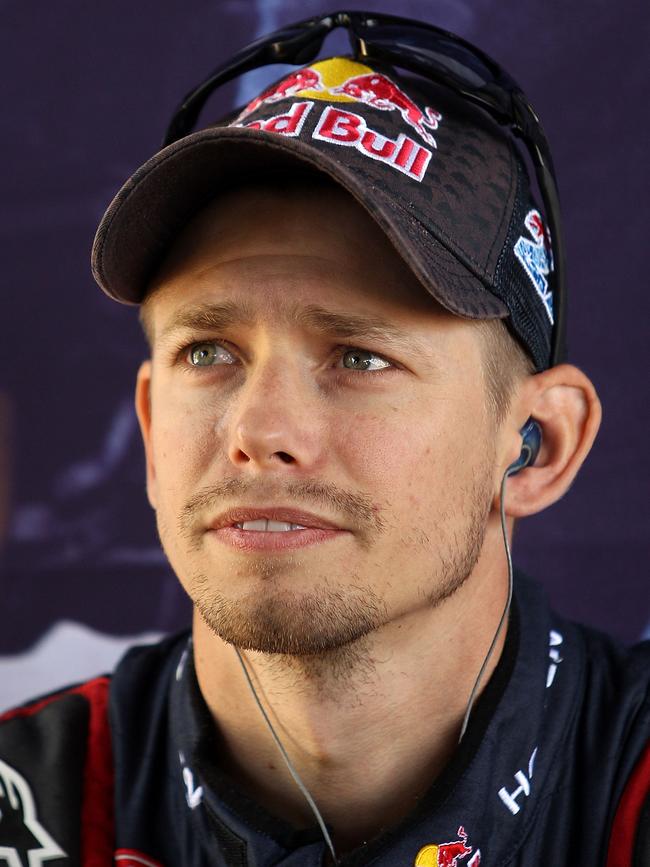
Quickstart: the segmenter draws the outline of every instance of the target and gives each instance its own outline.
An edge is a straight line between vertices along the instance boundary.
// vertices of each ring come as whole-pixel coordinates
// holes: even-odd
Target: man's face
[[[410,616],[442,601],[473,571],[480,553],[494,493],[494,433],[486,409],[479,339],[472,323],[447,313],[423,288],[364,210],[342,190],[329,188],[242,190],[225,196],[198,215],[172,247],[153,285],[147,308],[154,334],[152,360],[143,364],[138,379],[137,406],[147,453],[149,498],[156,511],[161,543],[177,575],[211,631],[240,647],[273,653],[314,654],[344,646],[375,630],[406,623]],[[222,512],[235,507],[290,507],[317,513],[343,530],[307,547],[242,551],[210,527]],[[405,335],[400,343],[386,336],[328,333],[326,320],[291,317],[320,308],[345,317],[382,318]],[[220,304],[246,305],[251,321],[220,326],[198,315]]]

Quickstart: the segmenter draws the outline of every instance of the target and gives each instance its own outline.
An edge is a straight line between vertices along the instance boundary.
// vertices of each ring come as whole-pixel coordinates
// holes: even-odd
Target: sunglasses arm
[[[163,140],[162,147],[166,146],[188,134],[196,125],[199,115],[210,95],[219,87],[242,74],[263,66],[283,63],[298,64],[310,63],[318,54],[325,38],[335,24],[329,17],[322,20],[306,32],[286,35],[282,30],[253,42],[231,59],[227,64],[217,67],[205,80],[186,95],[174,113]]]
[[[244,57],[238,57],[228,64],[218,68],[206,79],[187,94],[175,111],[164,137],[161,147],[165,147],[188,134],[195,126],[199,115],[208,98],[215,89],[245,72],[252,70],[260,65],[259,56],[263,49],[257,49]]]

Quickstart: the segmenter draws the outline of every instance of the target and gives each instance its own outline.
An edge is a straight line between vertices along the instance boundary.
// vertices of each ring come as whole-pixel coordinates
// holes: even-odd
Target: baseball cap
[[[554,265],[549,235],[532,194],[527,169],[511,137],[484,112],[451,93],[449,89],[390,68],[345,57],[331,57],[289,73],[256,96],[242,110],[166,146],[141,166],[123,185],[102,217],[92,249],[92,270],[98,285],[115,301],[139,305],[169,245],[193,216],[226,189],[249,177],[308,167],[329,175],[368,211],[430,294],[451,313],[473,319],[502,318],[541,371],[549,366],[554,302],[548,278]]]

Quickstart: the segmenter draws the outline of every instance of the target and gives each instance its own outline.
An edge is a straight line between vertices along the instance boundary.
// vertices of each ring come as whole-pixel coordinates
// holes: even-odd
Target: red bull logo
[[[319,101],[329,103],[321,110],[311,134],[313,139],[335,145],[353,148],[365,157],[381,162],[417,181],[423,179],[433,152],[403,132],[392,139],[371,128],[368,118],[335,103],[364,104],[381,111],[396,111],[408,127],[416,132],[431,147],[438,147],[430,131],[437,129],[442,118],[441,114],[428,107],[421,109],[389,78],[360,63],[344,58],[332,58],[292,73],[260,94],[247,105],[232,125],[294,137],[301,136],[306,119]],[[251,115],[261,107],[288,99],[298,100],[273,117],[250,119]]]
[[[297,95],[306,90],[324,91],[324,88],[320,74],[316,69],[307,68],[292,73],[280,82],[269,88],[250,102],[238,117],[237,122],[241,122],[241,120],[258,109],[262,104],[274,102]]]
[[[475,851],[472,847],[467,845],[467,835],[462,825],[457,832],[460,839],[447,843],[426,845],[419,851],[415,859],[414,867],[461,867],[463,861],[462,867],[480,867],[480,850]],[[469,861],[464,860],[472,855]]]
[[[397,111],[408,125],[417,132],[426,143],[435,148],[437,144],[430,131],[438,128],[442,115],[430,107],[421,108],[388,76],[375,72],[365,65],[343,58],[332,58],[290,74],[280,82],[269,88],[249,103],[237,119],[237,124],[265,103],[272,103],[295,96],[306,97],[335,101],[360,102],[383,111]]]
[[[434,138],[427,129],[437,129],[442,115],[427,106],[423,111],[387,76],[373,72],[368,74],[360,75],[350,78],[338,87],[333,89],[331,93],[340,93],[383,111],[398,111],[405,122],[411,126],[431,147],[438,147]]]

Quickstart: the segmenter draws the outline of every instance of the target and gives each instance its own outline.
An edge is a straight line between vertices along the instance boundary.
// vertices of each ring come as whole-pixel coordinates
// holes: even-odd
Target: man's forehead
[[[270,323],[281,327],[302,329],[342,339],[360,339],[379,340],[389,345],[422,352],[430,352],[431,346],[419,338],[408,325],[401,326],[386,316],[375,313],[353,312],[287,298],[258,297],[254,299],[228,299],[220,301],[202,301],[183,304],[168,313],[160,332],[160,343],[166,343],[180,331],[207,332],[218,332],[238,326],[251,328]]]
[[[276,188],[258,193],[257,189],[236,190],[226,201],[213,201],[189,223],[176,245],[172,248],[151,285],[145,308],[150,308],[159,344],[180,330],[218,332],[234,326],[251,327],[261,325],[326,333],[343,339],[360,338],[379,340],[392,346],[424,350],[425,343],[415,337],[418,329],[426,336],[426,318],[453,316],[426,290],[368,213],[347,193],[332,185],[311,217],[311,232],[305,233],[304,222],[306,203],[299,185],[283,194]]]

